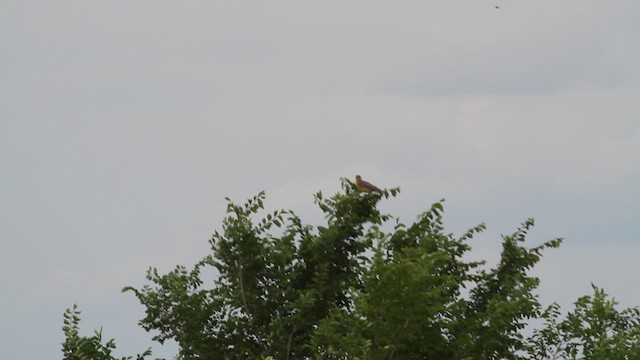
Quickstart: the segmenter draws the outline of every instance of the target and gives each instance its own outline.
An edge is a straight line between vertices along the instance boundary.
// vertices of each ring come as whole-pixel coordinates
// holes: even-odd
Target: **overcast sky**
[[[530,246],[559,236],[566,239],[561,249],[548,251],[535,273],[543,280],[539,292],[545,304],[557,299],[566,311],[575,299],[590,292],[590,282],[603,287],[626,307],[640,304],[640,242],[640,4],[637,0],[355,1],[151,1],[5,0],[0,3],[0,232],[0,357],[4,359],[54,359],[60,356],[62,313],[76,302],[83,312],[81,330],[86,335],[103,325],[105,338],[115,337],[119,356],[132,355],[152,346],[156,356],[172,357],[176,346],[159,346],[136,324],[145,312],[130,293],[120,294],[123,285],[143,286],[146,268],[153,265],[165,273],[178,264],[190,266],[208,253],[208,240],[224,216],[225,196],[241,201],[265,189],[268,209],[294,209],[309,223],[318,224],[323,218],[312,202],[313,192],[335,193],[341,178],[357,174],[381,187],[401,186],[402,194],[382,206],[408,222],[434,202],[445,197],[447,230],[458,233],[485,221],[489,231],[474,240],[472,256],[496,261],[500,248],[500,235],[512,232],[527,216],[537,219]]]

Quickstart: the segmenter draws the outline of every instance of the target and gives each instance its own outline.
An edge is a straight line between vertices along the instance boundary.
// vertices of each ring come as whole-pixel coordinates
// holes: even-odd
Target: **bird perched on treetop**
[[[360,175],[356,175],[356,188],[360,191],[364,191],[368,192],[375,191],[381,191],[379,188],[368,182],[363,180],[362,179]]]

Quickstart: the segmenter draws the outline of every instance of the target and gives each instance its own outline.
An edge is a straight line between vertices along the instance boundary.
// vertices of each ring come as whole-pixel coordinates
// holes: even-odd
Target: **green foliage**
[[[445,232],[443,224],[443,201],[437,202],[408,225],[377,209],[380,200],[396,196],[399,188],[378,192],[358,192],[350,181],[342,179],[343,191],[329,198],[315,193],[315,202],[325,214],[326,225],[314,227],[304,224],[292,211],[280,210],[264,214],[264,192],[239,205],[228,200],[227,211],[220,231],[213,234],[211,241],[212,252],[189,270],[181,265],[163,276],[151,267],[146,276],[151,284],[141,288],[125,287],[122,291],[131,291],[146,308],[146,315],[139,323],[161,343],[171,338],[179,344],[178,359],[413,359],[462,360],[509,359],[640,359],[640,315],[637,309],[618,311],[603,291],[594,287],[595,295],[579,298],[574,311],[561,321],[557,304],[543,309],[535,292],[540,280],[528,274],[540,260],[544,249],[558,247],[562,240],[555,239],[530,248],[525,245],[526,236],[534,224],[529,218],[512,234],[503,237],[500,260],[495,267],[487,267],[484,262],[466,260],[472,238],[485,229],[484,224],[475,226],[459,237]],[[65,317],[65,358],[111,359],[112,341],[102,345],[99,331],[93,338],[82,338],[91,345],[80,347],[73,312],[68,311]],[[535,319],[544,320],[544,326],[528,337],[525,328]],[[203,273],[215,275],[213,280],[205,281]]]
[[[398,189],[369,194],[354,192],[351,183],[343,181],[345,193],[326,199],[319,192],[314,199],[329,220],[327,226],[314,229],[300,220],[293,212],[281,210],[270,213],[258,222],[253,219],[263,207],[264,192],[240,206],[229,201],[221,232],[215,232],[211,241],[214,256],[207,256],[189,272],[182,266],[161,277],[155,269],[150,269],[146,277],[157,286],[138,290],[130,287],[123,289],[133,291],[148,311],[141,323],[145,329],[159,331],[155,339],[161,342],[171,338],[180,343],[180,356],[186,359],[210,358],[215,359],[238,358],[252,359],[270,356],[279,359],[298,359],[311,357],[316,351],[308,345],[321,320],[327,318],[332,310],[352,308],[350,288],[362,288],[362,278],[369,260],[365,253],[372,245],[372,235],[364,229],[367,224],[380,224],[390,217],[379,213],[375,206],[381,198],[397,195]],[[212,288],[203,288],[200,276],[202,268],[214,266],[218,275]],[[269,231],[277,228],[281,235],[275,236]]]
[[[95,331],[93,336],[79,336],[79,330],[80,312],[74,303],[73,309],[67,309],[64,314],[64,325],[62,329],[65,336],[65,340],[62,344],[63,360],[116,360],[117,358],[113,357],[111,353],[116,348],[115,341],[112,339],[103,344],[102,341],[102,330]],[[136,356],[135,360],[144,360],[146,356],[151,356],[151,350],[149,349],[143,353]],[[131,360],[133,357],[124,357],[120,360]]]
[[[532,351],[538,359],[583,359],[606,360],[625,360],[640,359],[640,311],[636,308],[630,308],[619,311],[614,308],[617,303],[614,299],[609,299],[603,290],[592,285],[594,292],[593,296],[583,296],[576,301],[574,310],[568,314],[564,320],[559,320],[560,312],[557,304],[550,305],[542,316],[546,319],[545,326],[541,329],[537,330],[532,338]]]
[[[339,314],[333,313],[331,318],[322,322],[312,340],[317,350],[317,358],[418,359],[526,359],[525,355],[517,355],[528,348],[521,331],[529,319],[537,317],[541,307],[532,291],[538,285],[538,280],[526,274],[538,262],[543,248],[559,246],[561,239],[549,241],[540,246],[529,249],[521,245],[534,221],[528,219],[515,234],[504,237],[501,261],[494,270],[479,270],[481,262],[466,262],[461,258],[470,248],[465,242],[484,228],[484,224],[473,228],[459,238],[443,233],[442,220],[442,203],[436,203],[408,228],[401,224],[396,225],[394,234],[384,234],[372,227],[379,239],[370,268],[364,274],[365,287],[354,294],[355,310],[341,309]],[[358,338],[358,343],[367,343],[369,347],[355,346],[355,353],[346,348],[336,348],[336,344],[343,344]],[[342,331],[336,324],[357,323],[359,318],[358,334],[349,329]],[[469,296],[462,296],[461,288],[470,285]]]

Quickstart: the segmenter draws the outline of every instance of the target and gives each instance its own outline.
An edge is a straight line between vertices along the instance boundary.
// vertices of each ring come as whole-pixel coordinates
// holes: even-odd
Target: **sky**
[[[21,360],[61,357],[63,311],[77,302],[82,311],[81,334],[103,327],[103,336],[116,339],[118,356],[133,355],[151,346],[155,355],[170,358],[176,353],[175,344],[159,345],[137,325],[145,311],[132,294],[119,292],[126,285],[143,286],[146,269],[152,266],[165,273],[179,264],[189,267],[208,253],[210,235],[220,227],[228,197],[240,202],[264,189],[267,209],[293,209],[308,223],[319,225],[323,219],[311,196],[318,190],[330,195],[339,190],[340,178],[358,175],[380,187],[401,187],[401,195],[380,206],[407,222],[444,197],[446,230],[459,234],[484,221],[489,229],[472,241],[472,257],[497,261],[502,234],[510,234],[528,217],[537,219],[528,244],[534,246],[558,236],[566,239],[561,248],[547,251],[534,273],[541,278],[540,299],[545,305],[557,300],[566,311],[579,296],[591,293],[591,282],[603,288],[624,307],[640,305],[639,264],[640,240],[640,4],[635,0],[368,1],[151,1],[7,0],[0,2],[0,232],[0,358]]]

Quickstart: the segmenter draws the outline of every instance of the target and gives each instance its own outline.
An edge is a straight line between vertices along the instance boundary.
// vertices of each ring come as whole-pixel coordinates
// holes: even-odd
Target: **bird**
[[[362,180],[361,176],[360,175],[356,175],[356,188],[360,191],[370,192],[373,191],[381,191],[379,188],[372,184],[366,181]]]

